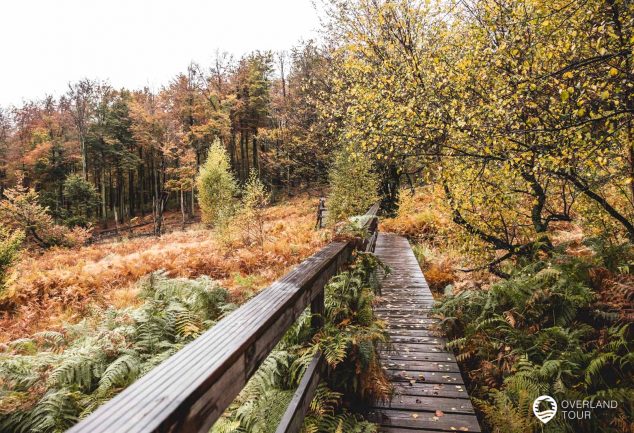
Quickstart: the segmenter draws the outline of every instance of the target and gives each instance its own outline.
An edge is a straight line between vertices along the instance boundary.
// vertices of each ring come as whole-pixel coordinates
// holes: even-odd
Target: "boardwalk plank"
[[[386,332],[391,336],[398,337],[436,337],[440,336],[440,332],[437,330],[431,330],[427,329],[419,330],[393,329]]]
[[[446,414],[453,413],[473,414],[474,410],[469,399],[465,399],[441,397],[431,397],[404,395],[399,395],[388,402],[377,402],[374,407],[379,408],[396,409],[400,410],[434,412],[438,409]]]
[[[389,401],[374,403],[367,417],[380,425],[380,431],[386,433],[399,433],[461,431],[479,432],[480,428],[467,392],[454,355],[445,349],[446,340],[442,338],[437,328],[438,320],[429,316],[434,300],[407,239],[394,235],[380,234],[377,240],[375,254],[391,268],[391,273],[382,278],[382,296],[374,311],[385,323],[391,343],[381,346],[382,365],[393,385],[394,393]]]
[[[459,372],[455,373],[447,372],[429,371],[425,365],[421,365],[419,370],[387,369],[388,376],[392,382],[425,383],[456,384],[463,384],[462,378]]]
[[[447,431],[454,432],[458,431],[471,432],[480,432],[480,428],[475,415],[450,413],[439,417],[432,413],[420,413],[413,411],[405,411],[389,409],[372,409],[368,417],[371,421],[379,423],[383,427],[397,427],[415,429],[416,433],[421,429],[425,429],[435,431]]]
[[[413,360],[400,358],[387,357],[382,363],[385,369],[394,369],[392,370],[407,369],[417,371],[446,372],[460,372],[457,366],[454,362],[430,361],[425,362],[424,366],[424,370],[419,370],[422,364],[420,362],[412,363]]]
[[[468,399],[469,397],[464,385],[418,383],[413,384],[402,382],[396,382],[393,384],[394,390],[394,398],[400,395],[405,395],[422,396],[455,398]]]

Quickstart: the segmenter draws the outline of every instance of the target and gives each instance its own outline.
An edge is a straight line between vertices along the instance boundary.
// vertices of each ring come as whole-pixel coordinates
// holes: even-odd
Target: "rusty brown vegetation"
[[[137,282],[145,275],[158,270],[165,270],[169,276],[194,278],[203,275],[216,279],[239,301],[250,295],[283,274],[292,266],[308,256],[329,239],[328,231],[314,231],[314,200],[305,195],[270,208],[265,212],[266,240],[263,246],[245,244],[240,236],[233,236],[196,224],[186,230],[169,233],[159,238],[145,237],[114,241],[70,249],[56,248],[45,251],[25,252],[14,268],[2,304],[4,312],[1,321],[0,341],[6,341],[46,329],[57,329],[65,322],[74,322],[83,317],[87,309],[94,305],[122,307],[137,304]]]

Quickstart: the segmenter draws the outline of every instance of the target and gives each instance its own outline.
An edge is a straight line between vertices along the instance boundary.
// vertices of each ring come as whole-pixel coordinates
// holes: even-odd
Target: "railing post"
[[[322,288],[319,293],[314,299],[311,303],[311,316],[312,314],[311,322],[311,326],[314,332],[316,332],[322,327],[324,323],[325,305],[325,301],[324,288]]]
[[[324,211],[326,210],[325,203],[325,198],[321,197],[319,201],[317,212],[317,217],[316,228],[321,229],[324,227],[323,218],[324,220]]]
[[[319,352],[317,352],[308,366],[292,399],[276,430],[276,433],[297,433],[301,431],[304,421],[305,416],[309,409],[316,390],[322,377],[326,373],[327,367],[323,355]]]

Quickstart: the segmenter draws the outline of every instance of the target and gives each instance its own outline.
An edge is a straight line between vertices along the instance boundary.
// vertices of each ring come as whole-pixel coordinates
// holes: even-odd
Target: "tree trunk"
[[[82,176],[84,180],[87,180],[87,151],[84,134],[81,127],[80,126],[79,131],[80,150],[81,156],[82,172]]]
[[[232,168],[237,171],[236,168],[237,168],[235,150],[236,143],[235,142],[235,132],[232,130],[229,144],[230,158]]]
[[[136,204],[135,187],[134,180],[135,182],[134,172],[131,170],[129,170],[128,175],[128,198],[129,216],[132,217],[136,216]]]
[[[144,169],[145,165],[143,157],[143,153],[141,148],[139,148],[139,158],[141,162],[138,168],[138,175],[139,183],[137,190],[139,198],[138,201],[140,209],[141,215],[143,218],[145,215],[145,188],[146,178]]]
[[[249,157],[249,132],[245,130],[244,145],[245,154],[244,159],[245,163],[243,180],[249,179],[248,178],[250,170],[249,164],[250,166]]]
[[[191,212],[190,217],[193,218],[195,214],[195,182],[192,182],[191,195]]]
[[[106,190],[106,186],[105,171],[102,167],[100,175],[101,201],[101,212],[102,224],[103,228],[107,228],[107,207]]]
[[[256,132],[253,133],[252,142],[252,149],[253,155],[252,153],[253,161],[253,169],[258,171],[258,174],[260,174],[258,157],[257,138]]]
[[[182,217],[182,227],[183,231],[185,227],[186,216],[185,212],[185,208],[184,193],[183,188],[180,188],[180,205]]]

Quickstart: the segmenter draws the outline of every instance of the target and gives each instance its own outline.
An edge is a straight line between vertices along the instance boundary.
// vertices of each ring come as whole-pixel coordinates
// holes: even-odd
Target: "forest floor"
[[[43,252],[25,252],[13,270],[5,296],[0,302],[9,312],[0,318],[0,343],[44,330],[60,329],[65,323],[76,323],[94,307],[102,308],[111,306],[118,308],[138,305],[139,279],[153,272],[163,270],[171,277],[194,278],[203,275],[213,278],[230,291],[234,301],[240,303],[285,273],[330,240],[331,232],[324,230],[314,230],[317,198],[305,194],[287,200],[266,210],[264,215],[266,239],[263,245],[249,244],[241,234],[242,227],[229,227],[224,230],[210,229],[199,223],[190,224],[185,230],[180,230],[180,214],[168,217],[168,233],[160,237],[148,236],[113,239],[73,249],[53,249]]]

